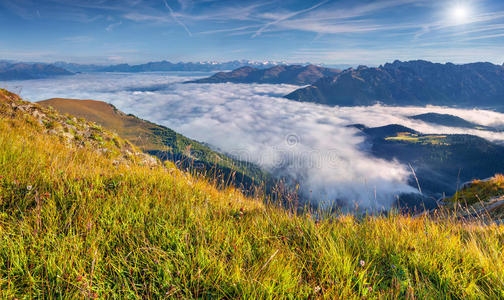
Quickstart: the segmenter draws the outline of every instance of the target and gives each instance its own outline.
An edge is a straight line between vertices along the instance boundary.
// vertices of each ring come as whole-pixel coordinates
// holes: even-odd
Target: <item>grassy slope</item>
[[[484,220],[497,220],[502,223],[504,223],[504,175],[498,174],[493,177],[486,180],[474,180],[466,185],[455,194],[452,198],[448,199],[448,205],[456,211],[458,216],[467,218],[468,217],[477,217]]]
[[[92,100],[79,100],[55,98],[39,102],[40,105],[47,107],[52,106],[60,112],[83,118],[101,125],[109,130],[113,131],[132,142],[143,150],[151,150],[160,149],[163,145],[160,139],[153,134],[149,129],[149,124],[132,116],[128,116],[118,111],[111,105],[104,102]]]
[[[50,129],[26,111],[40,109],[28,103],[22,104],[32,108],[14,111],[10,103],[19,103],[13,95],[0,90],[0,298],[43,297],[47,298],[100,297],[134,298],[185,297],[282,297],[397,298],[474,298],[479,297],[504,298],[504,258],[503,251],[504,227],[494,225],[486,227],[456,222],[452,219],[413,218],[404,216],[369,217],[359,221],[350,216],[329,217],[316,223],[308,214],[295,216],[286,211],[243,196],[234,189],[217,190],[206,181],[175,169],[172,164],[145,164],[143,158],[134,155],[117,163],[118,157],[124,157],[124,141],[117,139],[117,143],[107,143],[111,135],[105,131],[94,137],[76,141]],[[105,145],[111,151],[96,151]],[[55,114],[57,120],[66,119]]]
[[[469,205],[488,200],[492,198],[500,197],[504,195],[504,175],[499,174],[487,180],[475,180],[459,191],[452,199],[454,201],[462,202]]]
[[[195,166],[208,172],[217,168],[226,181],[232,172],[237,172],[234,177],[236,185],[244,184],[248,190],[251,185],[260,186],[265,181],[270,183],[273,179],[258,167],[252,164],[236,160],[212,150],[208,147],[177,133],[170,129],[138,118],[132,115],[127,115],[120,111],[110,104],[101,101],[66,99],[56,98],[39,102],[42,106],[53,107],[62,113],[84,118],[97,123],[109,130],[130,141],[144,151],[157,155],[161,158],[176,161],[182,161],[187,167],[202,163],[202,166]]]

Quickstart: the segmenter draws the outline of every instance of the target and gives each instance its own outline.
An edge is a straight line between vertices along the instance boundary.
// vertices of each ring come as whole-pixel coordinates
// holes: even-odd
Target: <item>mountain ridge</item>
[[[325,77],[308,87],[299,89],[285,96],[288,99],[305,102],[313,102],[333,106],[366,106],[380,103],[394,106],[412,106],[441,105],[463,107],[492,107],[500,109],[504,108],[504,66],[487,63],[475,63],[456,65],[451,63],[441,64],[420,60],[404,62],[399,61],[372,68],[361,66],[356,69],[350,68],[333,77]]]
[[[228,82],[235,83],[248,83],[287,84],[302,85],[311,84],[322,78],[338,74],[340,70],[311,65],[304,66],[298,65],[290,65],[286,66],[276,66],[265,69],[254,68],[247,66],[236,69],[230,72],[220,72],[206,78],[185,82],[188,83],[224,83]]]
[[[430,112],[432,113],[428,113],[411,116],[408,117],[409,119],[418,120],[428,123],[444,126],[462,128],[482,130],[491,131],[499,131],[498,129],[471,122],[459,117],[448,114],[444,114],[434,113]]]
[[[51,64],[34,63],[30,63],[8,62],[4,61],[0,63],[0,80],[6,81],[15,80],[25,80],[46,78],[51,77],[69,75],[74,74],[64,69]]]
[[[235,69],[239,67],[250,66],[261,68],[267,68],[279,65],[284,65],[287,63],[281,62],[262,62],[246,60],[239,60],[224,62],[172,62],[164,60],[162,61],[157,61],[140,64],[131,65],[127,63],[107,66],[98,69],[95,71],[104,72],[145,72],[168,71],[182,71],[205,72],[224,70]]]

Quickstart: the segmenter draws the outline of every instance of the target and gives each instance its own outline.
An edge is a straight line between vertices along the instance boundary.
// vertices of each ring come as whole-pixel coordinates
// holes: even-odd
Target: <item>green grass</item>
[[[504,175],[498,174],[488,180],[474,180],[468,185],[464,188],[457,192],[449,201],[458,202],[470,205],[483,201],[487,201],[492,198],[499,197],[504,195]]]
[[[473,223],[463,223],[448,217],[414,217],[395,215],[359,218],[346,215],[334,215],[318,220],[307,213],[294,215],[290,211],[244,196],[232,188],[216,189],[209,181],[178,170],[171,164],[146,165],[134,156],[118,164],[117,160],[124,155],[119,147],[125,140],[107,144],[113,151],[97,151],[100,144],[85,137],[86,147],[80,142],[67,143],[23,112],[11,112],[9,106],[0,106],[0,299],[25,298],[239,298],[407,298],[411,299],[454,298],[504,298],[504,226],[483,226]],[[9,94],[0,90],[0,104],[10,103]],[[101,133],[104,141],[110,139],[106,130]]]

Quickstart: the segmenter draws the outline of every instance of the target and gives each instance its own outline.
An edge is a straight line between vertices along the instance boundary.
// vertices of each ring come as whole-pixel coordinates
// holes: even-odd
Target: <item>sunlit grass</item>
[[[386,137],[385,140],[392,141],[400,141],[414,143],[428,144],[437,145],[449,145],[446,141],[447,136],[445,135],[421,135],[413,134],[406,132],[402,133],[398,133],[397,136],[391,137]]]
[[[469,184],[461,190],[457,192],[455,196],[450,199],[452,201],[459,202],[465,204],[472,204],[487,200],[495,197],[504,196],[504,175],[498,174],[488,180],[475,180]]]
[[[166,298],[171,297],[194,298],[198,297],[291,298],[325,297],[330,298],[504,298],[504,227],[495,225],[485,226],[474,223],[464,223],[449,217],[414,217],[395,215],[359,218],[348,215],[331,215],[319,220],[313,218],[314,213],[295,214],[257,199],[247,198],[232,188],[218,190],[205,179],[196,177],[178,170],[170,163],[153,167],[135,162],[116,164],[119,151],[107,153],[96,151],[92,145],[77,147],[63,143],[60,137],[47,134],[29,117],[0,115],[0,298]]]

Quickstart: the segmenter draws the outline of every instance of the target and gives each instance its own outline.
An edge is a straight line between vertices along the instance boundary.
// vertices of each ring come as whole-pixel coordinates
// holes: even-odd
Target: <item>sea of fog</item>
[[[82,74],[49,79],[2,83],[2,87],[18,93],[25,99],[33,102],[56,97],[62,98],[91,99],[106,101],[123,111],[168,127],[196,140],[207,143],[222,151],[248,161],[256,163],[278,176],[287,176],[299,182],[302,192],[321,203],[329,203],[335,199],[356,203],[362,208],[389,208],[396,194],[417,191],[406,183],[411,175],[409,167],[400,164],[371,157],[363,151],[363,137],[358,135],[357,129],[346,126],[358,123],[371,127],[393,124],[400,124],[424,133],[460,133],[477,135],[495,142],[504,142],[504,133],[500,133],[436,126],[407,118],[412,115],[429,112],[452,114],[482,125],[504,127],[504,114],[483,110],[470,110],[436,107],[391,107],[379,106],[342,108],[290,101],[281,97],[298,88],[292,85],[248,84],[182,84],[187,80],[208,76],[204,73],[102,73]]]

